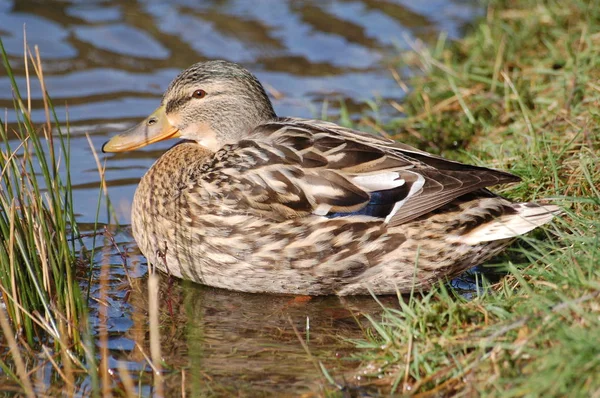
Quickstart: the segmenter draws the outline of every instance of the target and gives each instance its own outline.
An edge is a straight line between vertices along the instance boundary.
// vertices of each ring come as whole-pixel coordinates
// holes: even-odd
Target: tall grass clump
[[[0,118],[0,138],[2,142],[0,150],[0,235],[0,309],[6,340],[15,361],[0,360],[4,373],[13,374],[13,364],[19,362],[15,357],[14,344],[26,345],[38,351],[42,346],[54,346],[56,351],[68,355],[81,349],[81,325],[86,319],[86,307],[75,277],[75,240],[78,235],[75,219],[71,189],[68,127],[66,133],[61,127],[51,101],[45,90],[42,66],[36,50],[36,58],[29,52],[25,56],[27,97],[23,95],[18,86],[6,52],[0,39],[0,50],[5,74],[11,82],[16,123],[9,124]],[[30,91],[35,79],[40,85],[46,117],[44,125],[35,126],[31,119],[31,104]],[[17,339],[6,335],[11,330]]]
[[[411,82],[413,90],[401,107],[406,115],[387,126],[401,140],[463,160],[511,171],[524,179],[521,183],[495,190],[513,200],[547,200],[561,206],[565,212],[552,223],[524,237],[505,254],[494,261],[493,268],[507,275],[497,283],[481,281],[475,291],[467,295],[444,284],[423,295],[418,292],[400,301],[400,308],[385,308],[382,318],[372,318],[367,340],[358,342],[366,366],[361,369],[361,383],[380,388],[387,393],[427,396],[600,396],[600,177],[600,18],[598,2],[579,0],[560,2],[531,0],[490,1],[487,15],[465,38],[451,44],[441,42],[430,51],[415,44],[415,51],[403,56],[405,64],[421,71]]]

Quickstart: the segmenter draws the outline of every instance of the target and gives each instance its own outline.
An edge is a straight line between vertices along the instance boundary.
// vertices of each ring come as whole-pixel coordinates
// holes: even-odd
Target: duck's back
[[[427,287],[442,277],[451,277],[497,253],[514,237],[550,220],[557,208],[526,203],[514,204],[487,191],[486,186],[516,180],[514,176],[503,172],[451,162],[408,147],[377,139],[375,143],[346,135],[318,125],[305,125],[301,122],[278,121],[260,126],[261,134],[224,147],[214,155],[194,143],[180,143],[161,157],[143,178],[135,196],[132,217],[134,237],[149,261],[168,273],[209,285],[243,291],[306,294],[365,294],[371,291],[381,294]]]

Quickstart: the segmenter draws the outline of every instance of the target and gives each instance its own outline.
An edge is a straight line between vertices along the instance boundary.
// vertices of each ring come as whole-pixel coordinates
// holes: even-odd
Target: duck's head
[[[112,137],[102,148],[104,152],[122,152],[136,149],[158,141],[176,137],[195,141],[212,151],[216,151],[224,144],[238,140],[259,124],[271,120],[276,116],[270,101],[264,89],[255,76],[239,65],[225,61],[209,61],[195,64],[178,75],[171,83],[165,93],[159,107],[147,118],[139,124],[119,135]]]

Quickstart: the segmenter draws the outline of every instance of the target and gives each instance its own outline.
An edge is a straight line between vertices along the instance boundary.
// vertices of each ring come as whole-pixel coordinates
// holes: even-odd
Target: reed
[[[14,107],[11,111],[16,119],[16,124],[0,119],[0,234],[0,300],[4,307],[2,317],[9,320],[3,327],[8,345],[12,347],[16,344],[38,350],[42,347],[54,347],[54,352],[46,351],[49,356],[58,355],[65,360],[82,366],[77,359],[84,349],[81,332],[87,329],[86,303],[76,279],[76,264],[78,260],[75,255],[78,233],[73,204],[70,173],[70,140],[68,123],[63,129],[45,88],[42,64],[36,47],[33,54],[28,49],[24,55],[26,95],[22,94],[0,39],[0,55],[5,73],[11,81]],[[46,118],[45,123],[35,126],[31,118],[31,87],[34,83],[40,85]],[[14,365],[22,386],[29,392],[30,383],[24,378],[27,373],[22,371],[19,359],[12,352],[12,359],[0,359],[0,365],[9,376]],[[65,381],[73,380],[71,363],[62,365]],[[16,341],[8,337],[9,332],[19,337]]]
[[[14,98],[12,111],[17,122],[10,124],[0,118],[0,138],[3,144],[0,150],[0,295],[0,374],[4,373],[0,383],[0,393],[11,391],[32,397],[41,392],[48,394],[107,396],[119,392],[121,384],[128,396],[136,396],[132,375],[121,365],[116,369],[111,369],[108,345],[107,300],[109,264],[100,264],[101,273],[98,281],[93,281],[91,271],[94,266],[95,232],[91,250],[87,251],[81,240],[75,216],[70,173],[70,138],[68,122],[63,128],[45,88],[42,64],[36,47],[33,55],[27,48],[24,56],[26,96],[22,94],[7,54],[0,39],[0,54],[6,74],[10,80]],[[161,365],[157,276],[153,274],[149,278],[151,359],[143,354],[153,370],[155,392],[160,396],[164,395]],[[40,126],[34,125],[31,116],[31,88],[33,84],[40,84],[46,119]],[[99,284],[98,321],[95,330],[97,338],[93,337],[87,306],[90,288],[93,283]],[[111,211],[104,181],[104,168],[92,147],[100,175],[99,200],[105,198]],[[39,366],[51,366],[50,378],[35,379]],[[106,240],[114,242],[109,230],[104,230]],[[87,254],[85,258],[76,258],[77,250]],[[114,377],[114,370],[118,370],[118,377]]]

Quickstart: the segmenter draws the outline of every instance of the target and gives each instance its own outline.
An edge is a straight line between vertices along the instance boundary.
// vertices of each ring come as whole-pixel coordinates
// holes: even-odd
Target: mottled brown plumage
[[[450,278],[498,253],[515,237],[549,221],[558,210],[557,206],[511,202],[492,193],[485,187],[519,180],[517,176],[501,171],[453,162],[396,142],[321,121],[276,117],[264,91],[257,79],[242,67],[222,60],[196,64],[178,76],[169,87],[158,110],[141,125],[105,144],[105,151],[123,151],[173,136],[186,139],[163,155],[143,177],[134,197],[132,215],[133,235],[150,263],[169,274],[209,285],[243,291],[318,295],[327,294],[381,294],[425,289],[440,279]]]

